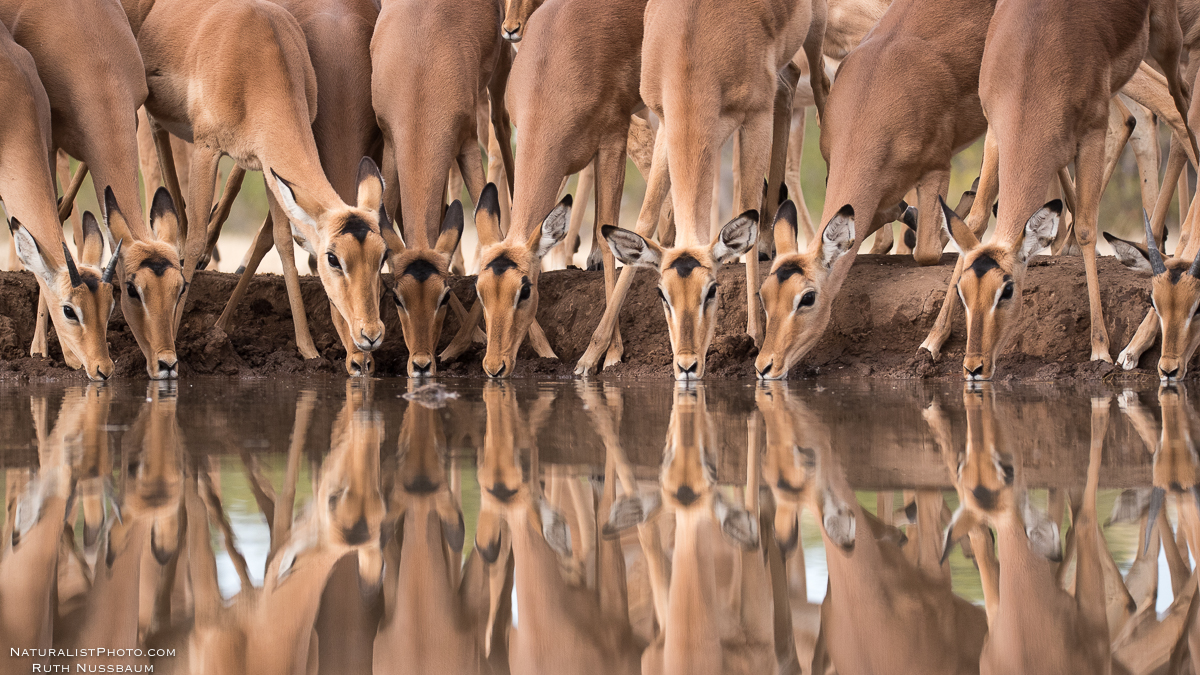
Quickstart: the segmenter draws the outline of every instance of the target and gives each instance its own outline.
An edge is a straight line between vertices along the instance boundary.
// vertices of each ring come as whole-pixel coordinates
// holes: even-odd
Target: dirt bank
[[[832,323],[817,347],[793,370],[792,377],[958,378],[966,339],[961,317],[938,363],[916,353],[941,305],[955,256],[947,255],[939,266],[920,268],[908,256],[861,255],[834,306]],[[344,354],[330,321],[329,304],[318,279],[307,275],[300,280],[313,338],[322,357],[305,362],[296,351],[292,321],[281,276],[261,274],[251,286],[228,336],[213,327],[238,278],[230,274],[200,271],[195,278],[177,346],[185,378],[188,372],[248,377],[309,372],[343,373]],[[1141,369],[1126,374],[1107,364],[1089,362],[1089,315],[1082,259],[1038,257],[1029,265],[1022,324],[999,366],[998,379],[1050,380],[1098,379],[1112,376],[1152,378],[1158,349],[1144,355]],[[602,274],[569,270],[542,274],[538,318],[561,361],[535,358],[526,346],[514,376],[568,379],[604,309]],[[65,368],[52,332],[52,360],[28,358],[38,291],[31,273],[0,272],[0,379],[48,379],[84,377]],[[640,272],[621,317],[626,362],[604,372],[603,377],[668,377],[671,354],[662,308],[654,290],[655,274]],[[753,345],[745,335],[744,270],[736,264],[720,272],[721,319],[708,358],[709,378],[753,377]],[[1106,257],[1099,260],[1102,295],[1114,357],[1124,346],[1148,309],[1148,281]],[[118,308],[108,328],[112,355],[120,377],[145,378],[143,358]],[[396,311],[386,299],[382,308],[387,330],[383,347],[376,353],[378,375],[403,375],[406,355]],[[483,345],[476,345],[456,362],[441,366],[444,375],[481,377]],[[462,278],[454,283],[454,291],[468,307],[474,297],[473,278]],[[459,324],[451,314],[442,333],[444,346]]]

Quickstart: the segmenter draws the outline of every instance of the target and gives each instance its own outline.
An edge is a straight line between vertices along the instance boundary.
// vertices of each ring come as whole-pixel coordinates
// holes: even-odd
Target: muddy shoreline
[[[960,307],[953,333],[937,363],[917,351],[939,311],[956,256],[948,253],[937,267],[918,267],[909,256],[860,255],[834,307],[832,321],[822,340],[789,375],[794,378],[958,379],[966,340]],[[293,326],[282,276],[258,275],[239,308],[235,325],[228,335],[213,327],[238,278],[230,273],[197,272],[177,344],[182,376],[203,374],[250,378],[287,374],[325,373],[344,374],[344,354],[331,323],[328,301],[317,277],[300,277],[310,328],[321,358],[305,361],[296,350]],[[1088,301],[1081,257],[1039,257],[1030,262],[1022,323],[999,365],[997,380],[1080,381],[1111,379],[1155,380],[1156,347],[1143,356],[1140,368],[1128,373],[1103,362],[1090,362]],[[539,359],[525,346],[513,377],[568,380],[604,310],[603,277],[597,272],[566,270],[541,275],[538,318],[560,360]],[[66,368],[52,330],[50,340],[52,359],[29,358],[38,289],[30,272],[0,272],[0,381],[85,380],[84,374]],[[626,361],[599,374],[600,378],[669,379],[671,354],[665,320],[655,291],[656,275],[639,271],[621,316]],[[754,347],[745,333],[744,268],[734,264],[720,271],[720,320],[708,357],[708,379],[753,378]],[[1106,322],[1115,359],[1149,308],[1149,280],[1122,267],[1113,257],[1098,260]],[[118,378],[145,379],[144,360],[118,306],[109,325],[109,343]],[[377,376],[404,376],[407,354],[395,310],[385,298],[382,309],[386,330],[384,345],[376,354]],[[439,365],[440,374],[447,377],[482,377],[483,344],[476,344],[454,362]],[[468,307],[474,299],[473,276],[454,280],[453,291]],[[459,325],[451,313],[442,332],[443,348]]]

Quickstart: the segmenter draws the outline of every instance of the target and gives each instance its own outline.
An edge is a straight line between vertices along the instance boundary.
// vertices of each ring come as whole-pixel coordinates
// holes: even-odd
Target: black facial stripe
[[[669,267],[674,270],[681,277],[687,278],[695,268],[703,267],[701,263],[692,256],[684,253],[674,260]]]
[[[970,268],[975,274],[977,278],[981,278],[989,271],[993,269],[999,269],[1000,267],[996,261],[989,255],[985,254],[978,257],[972,264]]]
[[[403,275],[412,276],[417,282],[422,283],[431,277],[439,273],[437,267],[427,260],[423,259],[416,259],[404,269]]]
[[[803,271],[796,263],[788,263],[779,267],[774,273],[779,283],[783,283],[793,276],[798,274],[802,276],[804,275]]]
[[[500,255],[485,265],[485,268],[490,270],[494,275],[498,276],[503,275],[507,270],[514,269],[518,266],[512,259],[505,255]]]
[[[354,237],[359,243],[363,243],[366,237],[371,230],[370,224],[357,215],[351,214],[343,224],[341,230],[341,234],[348,234]]]
[[[156,276],[161,277],[167,270],[175,266],[171,261],[160,255],[154,255],[141,262],[140,267],[150,269]]]

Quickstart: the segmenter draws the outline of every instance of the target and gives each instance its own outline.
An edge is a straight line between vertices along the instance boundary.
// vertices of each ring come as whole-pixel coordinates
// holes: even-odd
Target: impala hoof
[[[1111,364],[1113,360],[1110,354],[1106,351],[1097,351],[1093,350],[1090,360],[1095,361],[1104,361]]]
[[[1116,364],[1126,371],[1132,370],[1136,368],[1138,364],[1138,359],[1128,352],[1128,350],[1123,350],[1118,357]]]
[[[922,344],[918,349],[917,355],[920,356],[921,351],[923,350],[928,353],[933,361],[936,362],[940,356],[940,349],[928,343],[928,341]]]

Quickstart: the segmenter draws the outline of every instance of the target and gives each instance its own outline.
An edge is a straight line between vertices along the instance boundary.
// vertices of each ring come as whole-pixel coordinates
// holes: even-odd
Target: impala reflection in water
[[[403,381],[304,379],[292,383],[200,380],[187,382],[0,386],[0,458],[5,506],[0,556],[0,672],[121,672],[248,674],[487,673],[1176,673],[1196,665],[1197,586],[1191,565],[1200,537],[1200,465],[1195,442],[1200,412],[1186,385],[1139,389],[1030,387],[766,382],[753,384],[448,382],[415,386]]]

